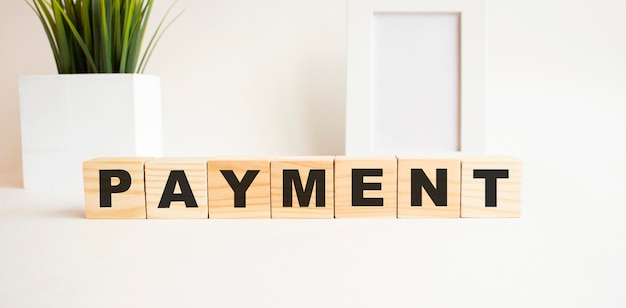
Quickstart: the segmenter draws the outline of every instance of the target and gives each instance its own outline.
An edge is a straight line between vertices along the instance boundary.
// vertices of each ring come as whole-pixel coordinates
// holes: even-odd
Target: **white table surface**
[[[187,306],[250,307],[266,306],[279,307],[418,307],[624,307],[626,303],[626,199],[623,195],[625,180],[603,182],[576,177],[575,169],[566,171],[531,161],[525,166],[524,213],[521,219],[384,219],[312,220],[85,220],[82,191],[27,191],[21,188],[18,175],[4,174],[0,179],[0,307],[183,307]],[[559,173],[562,180],[557,182],[547,175]]]

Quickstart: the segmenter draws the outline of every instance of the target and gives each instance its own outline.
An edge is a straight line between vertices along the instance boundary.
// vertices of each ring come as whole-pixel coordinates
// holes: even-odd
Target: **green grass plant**
[[[145,35],[149,17],[153,6],[153,0],[26,0],[40,20],[43,26],[55,58],[57,69],[60,74],[101,73],[143,73],[155,47],[164,33],[170,26],[183,12],[178,14],[167,23],[165,21],[175,3],[170,6],[151,37],[146,48],[142,50],[142,44]]]

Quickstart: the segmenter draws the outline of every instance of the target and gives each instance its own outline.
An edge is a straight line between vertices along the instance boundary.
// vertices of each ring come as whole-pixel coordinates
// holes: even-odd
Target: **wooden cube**
[[[335,158],[335,218],[364,217],[376,217],[393,218],[397,217],[397,204],[396,200],[397,190],[397,162],[396,157],[351,157],[344,156]]]
[[[83,162],[84,191],[85,203],[85,218],[146,218],[146,206],[144,190],[144,164],[152,158],[147,157],[110,157],[106,158],[97,158],[89,160]]]
[[[208,218],[207,181],[207,159],[199,158],[157,158],[146,163],[145,170],[145,178],[147,218]]]
[[[398,156],[398,218],[430,217],[460,217],[461,166],[460,159],[454,158],[419,158]]]
[[[522,164],[521,160],[511,157],[487,156],[482,156],[478,157],[463,157],[461,164],[462,173],[461,196],[461,217],[520,217],[521,213],[521,200]]]
[[[333,218],[334,213],[333,178],[333,156],[317,156],[309,157],[278,158],[271,161],[271,204],[272,218]]]
[[[208,170],[209,206],[209,218],[270,218],[270,158],[217,158],[209,160],[207,166]]]

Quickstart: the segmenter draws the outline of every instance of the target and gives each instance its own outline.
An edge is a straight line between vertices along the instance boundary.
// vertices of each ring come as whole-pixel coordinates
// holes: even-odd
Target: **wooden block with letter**
[[[398,156],[398,218],[419,217],[460,217],[461,203],[460,197],[461,187],[461,166],[460,159],[454,158],[419,158]]]
[[[110,157],[106,158],[97,158],[89,160],[83,162],[84,191],[85,203],[85,212],[86,218],[146,218],[146,206],[144,188],[144,164],[152,158],[147,157]]]
[[[272,218],[333,218],[334,212],[333,179],[333,164],[334,156],[320,156],[306,157],[278,158],[271,161],[271,188]]]
[[[480,156],[478,157],[463,157],[461,164],[462,173],[461,196],[461,217],[521,217],[521,211],[522,161],[516,158],[510,157],[488,156]]]
[[[397,204],[396,200],[397,190],[397,157],[354,157],[342,156],[335,158],[335,218],[362,217],[376,217],[393,218],[397,217]]]
[[[208,197],[209,203],[209,218],[270,218],[270,158],[217,158],[209,160],[207,164],[209,193]]]
[[[146,163],[145,170],[145,179],[147,218],[208,218],[207,181],[207,159],[199,158],[157,158]]]

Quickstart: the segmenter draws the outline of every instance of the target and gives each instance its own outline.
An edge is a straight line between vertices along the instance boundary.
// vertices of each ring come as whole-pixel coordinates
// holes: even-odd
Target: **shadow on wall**
[[[333,75],[333,67],[337,67],[337,63],[332,63],[331,59],[320,57],[306,64],[301,71],[300,85],[305,97],[304,105],[306,106],[303,110],[307,113],[303,115],[304,123],[302,123],[306,128],[305,132],[308,136],[311,149],[314,155],[345,155],[345,149],[346,87],[346,73],[344,69],[341,76],[333,76],[336,78],[327,78]]]

